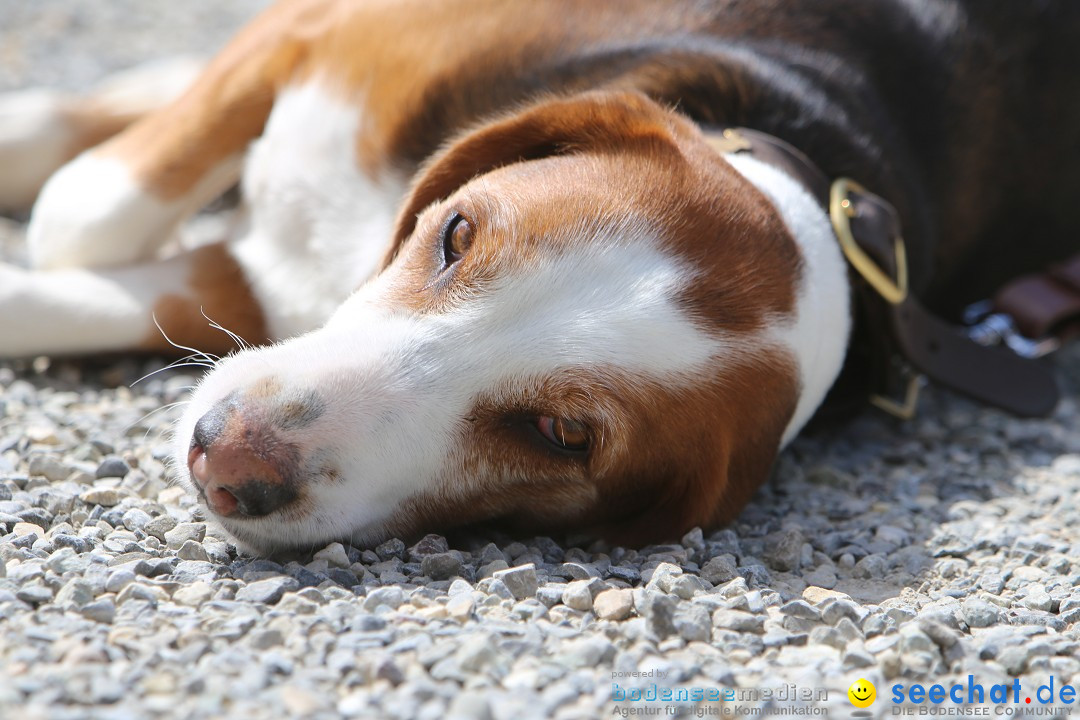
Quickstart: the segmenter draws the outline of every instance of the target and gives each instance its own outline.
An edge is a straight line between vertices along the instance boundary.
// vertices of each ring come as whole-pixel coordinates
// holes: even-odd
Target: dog
[[[889,313],[863,309],[862,284],[837,239],[851,221],[835,218],[820,182],[853,178],[838,201],[854,217],[884,216],[898,251],[871,259],[883,282],[946,319],[1015,275],[1075,252],[1080,161],[1080,9],[1066,0],[1014,3],[985,0],[773,0],[751,3],[702,0],[540,0],[512,3],[489,0],[283,0],[250,24],[207,67],[161,66],[77,99],[29,92],[0,98],[0,203],[14,208],[37,196],[28,230],[30,270],[0,264],[0,356],[196,349],[225,355],[194,392],[175,430],[175,473],[241,546],[259,554],[343,539],[363,543],[493,521],[526,531],[580,530],[635,544],[727,522],[748,501],[782,449],[841,386],[864,389],[871,355],[857,351]],[[225,240],[162,257],[161,249],[184,219],[239,182],[245,218]]]

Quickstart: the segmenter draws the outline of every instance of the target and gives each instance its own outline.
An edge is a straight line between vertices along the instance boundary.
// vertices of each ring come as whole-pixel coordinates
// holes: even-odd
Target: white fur
[[[330,537],[374,538],[410,494],[435,488],[453,466],[461,425],[480,395],[505,393],[539,379],[557,378],[564,369],[598,366],[620,369],[623,376],[657,378],[672,386],[691,383],[704,368],[736,361],[733,344],[698,327],[686,315],[675,298],[693,280],[694,271],[660,252],[650,235],[643,228],[619,228],[573,243],[573,251],[546,258],[527,270],[501,277],[469,299],[443,313],[396,315],[380,300],[393,274],[384,274],[346,301],[323,328],[285,343],[231,357],[202,383],[178,426],[175,462],[183,468],[194,423],[223,396],[270,376],[287,385],[284,394],[315,390],[329,405],[315,425],[286,439],[337,464],[342,481],[307,483],[318,516],[296,523],[278,515],[264,520],[224,521],[227,529],[254,547],[317,542]]]
[[[791,322],[778,325],[772,334],[781,345],[790,349],[799,364],[801,385],[797,407],[783,435],[783,444],[788,443],[807,422],[819,406],[838,375],[845,357],[851,326],[849,289],[846,264],[828,218],[823,209],[802,185],[783,172],[748,155],[730,154],[724,157],[772,202],[799,246],[803,262],[803,272],[798,291],[795,316]]]
[[[30,272],[0,262],[0,357],[16,357],[43,354],[85,354],[137,347],[154,332],[151,316],[155,301],[163,294],[186,295],[189,291],[185,284],[187,266],[184,258],[175,258],[168,261],[102,271],[75,269]]]
[[[237,176],[239,165],[236,158],[231,158],[209,172],[185,197],[167,202],[155,198],[139,185],[128,167],[119,160],[88,151],[63,167],[46,183],[34,208],[27,234],[32,266],[39,269],[120,266],[148,259],[168,240],[179,223],[229,186]]]
[[[341,102],[316,82],[284,90],[277,99],[262,138],[252,146],[244,174],[244,192],[254,218],[248,235],[236,246],[236,256],[253,282],[255,294],[267,312],[271,337],[282,338],[305,332],[323,323],[352,292],[375,273],[386,252],[391,235],[395,213],[405,189],[405,180],[390,170],[373,178],[358,167],[356,142],[362,123],[362,102]]]

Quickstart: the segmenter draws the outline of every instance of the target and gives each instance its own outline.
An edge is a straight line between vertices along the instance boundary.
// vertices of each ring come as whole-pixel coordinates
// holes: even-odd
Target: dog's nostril
[[[222,487],[217,487],[210,490],[207,494],[207,501],[210,506],[216,513],[227,517],[235,514],[238,508],[239,504],[234,494],[227,489]]]
[[[251,480],[241,486],[227,489],[234,498],[236,503],[236,508],[241,514],[252,517],[261,517],[269,514],[291,502],[296,496],[294,491],[286,486]]]
[[[255,477],[248,477],[233,482],[206,477],[201,477],[198,473],[193,472],[200,487],[204,488],[207,505],[215,513],[224,517],[231,517],[239,514],[250,517],[262,517],[270,514],[293,501],[296,497],[295,491],[288,487]]]

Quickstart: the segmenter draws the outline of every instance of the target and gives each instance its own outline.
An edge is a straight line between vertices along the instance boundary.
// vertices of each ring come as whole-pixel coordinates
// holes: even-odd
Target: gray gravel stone
[[[170,549],[178,549],[186,543],[190,541],[198,543],[202,543],[206,535],[206,524],[198,522],[186,522],[177,524],[170,530],[164,533],[164,539]]]
[[[424,556],[421,562],[421,573],[435,580],[446,580],[463,575],[464,569],[460,554],[453,552],[435,553]]]
[[[822,566],[813,569],[803,575],[804,580],[810,585],[828,589],[836,588],[837,580],[837,576],[834,570],[828,566]]]
[[[1039,585],[1033,585],[1029,587],[1028,592],[1021,602],[1026,608],[1048,612],[1052,611],[1055,605],[1053,598],[1048,594],[1043,586]]]
[[[151,520],[151,516],[142,510],[137,508],[131,508],[124,513],[122,517],[122,524],[128,529],[133,531],[137,530],[144,531],[146,526]]]
[[[118,505],[123,496],[114,488],[93,488],[80,494],[79,498],[84,502],[91,505],[98,505],[104,507],[112,507]]]
[[[205,549],[201,544],[191,540],[186,540],[183,544],[177,551],[177,557],[186,560],[207,562],[209,558]]]
[[[852,669],[859,669],[871,667],[876,664],[875,658],[865,650],[857,647],[848,647],[843,651],[842,661],[845,668]]]
[[[143,531],[163,542],[166,541],[165,534],[176,527],[177,521],[169,515],[162,515],[153,518],[143,526]]]
[[[538,588],[537,575],[533,563],[527,564],[495,572],[492,577],[502,581],[516,599],[524,599],[535,595]]]
[[[980,628],[992,626],[998,622],[1001,616],[1000,610],[990,603],[978,597],[970,597],[965,600],[962,605],[962,613],[965,620],[969,626],[976,628]]]
[[[713,622],[707,609],[699,605],[689,604],[679,608],[674,617],[674,626],[679,635],[688,642],[697,642],[708,643],[711,639]]]
[[[866,614],[866,610],[851,600],[842,598],[826,604],[822,608],[822,619],[827,623],[831,625],[835,625],[843,618],[847,618],[855,622],[861,622],[863,618]]]
[[[649,631],[661,640],[679,632],[675,622],[675,614],[677,607],[677,600],[669,595],[661,593],[649,593],[643,608],[639,607],[639,611],[643,609],[643,612]]]
[[[58,575],[64,575],[68,573],[83,571],[87,565],[87,561],[76,553],[74,549],[68,547],[64,547],[53,552],[45,563],[45,567]]]
[[[805,539],[801,531],[797,530],[787,530],[775,534],[766,539],[765,560],[776,570],[788,572],[797,570],[801,564],[802,550]]]
[[[69,607],[80,608],[94,601],[95,597],[92,586],[83,580],[77,578],[69,581],[56,593],[55,602],[62,607]]]
[[[89,619],[100,623],[109,624],[113,622],[116,614],[116,608],[114,600],[107,598],[106,598],[83,604],[79,609],[80,614]]]
[[[418,560],[426,555],[448,552],[449,548],[447,541],[444,537],[434,534],[428,534],[409,549],[409,556],[413,561]]]
[[[701,577],[705,580],[715,585],[722,584],[727,582],[737,577],[737,573],[736,564],[734,558],[729,555],[720,555],[709,560],[701,569]]]
[[[800,599],[795,599],[783,605],[780,609],[780,613],[783,615],[814,621],[818,621],[822,619],[822,612],[817,608]]]
[[[239,589],[236,594],[236,600],[257,603],[276,604],[286,592],[298,589],[300,584],[294,579],[286,576],[284,577],[268,578],[247,585]]]
[[[16,597],[24,602],[35,606],[52,601],[54,596],[53,592],[49,587],[39,584],[28,584],[20,588],[16,593]]]
[[[589,581],[585,580],[570,582],[562,594],[562,602],[567,606],[576,610],[585,611],[589,611],[593,609],[593,594],[589,586]]]
[[[28,470],[32,476],[36,475],[43,476],[50,482],[58,483],[63,481],[71,474],[72,470],[53,456],[39,454],[31,457]]]
[[[105,590],[109,592],[118,593],[127,585],[136,580],[136,575],[134,571],[130,569],[122,568],[112,571],[109,575],[105,585]]]
[[[98,479],[105,478],[123,478],[129,473],[131,469],[127,462],[122,458],[115,456],[110,456],[103,459],[96,469],[95,475]]]
[[[609,589],[601,592],[592,600],[592,608],[600,619],[619,621],[627,619],[633,611],[633,595],[629,589]]]
[[[352,563],[342,543],[334,542],[314,554],[314,560],[325,560],[330,567],[341,568],[348,568]]]
[[[712,615],[712,622],[715,627],[731,630],[738,632],[759,633],[764,632],[764,618],[758,615],[738,610],[719,609]]]
[[[370,612],[381,606],[386,606],[392,609],[396,609],[402,605],[405,599],[404,593],[400,587],[392,586],[375,588],[365,597],[363,605],[364,609]]]

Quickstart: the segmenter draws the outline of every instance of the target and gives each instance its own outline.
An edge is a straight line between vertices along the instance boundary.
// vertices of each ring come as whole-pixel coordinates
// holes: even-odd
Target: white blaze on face
[[[553,245],[557,250],[494,280],[440,313],[420,314],[393,310],[384,300],[393,268],[348,299],[322,329],[278,345],[246,352],[227,361],[201,385],[177,432],[177,459],[184,457],[194,424],[219,398],[269,376],[289,387],[317,393],[327,405],[300,452],[334,462],[342,479],[333,483],[314,478],[302,490],[311,500],[311,517],[294,522],[275,516],[225,526],[252,544],[309,543],[335,537],[373,537],[410,496],[433,490],[451,474],[462,422],[478,399],[574,368],[603,367],[676,385],[690,384],[707,369],[711,376],[727,362],[737,362],[731,340],[703,330],[691,320],[677,298],[693,279],[694,269],[661,251],[659,243],[645,230],[634,228]]]

